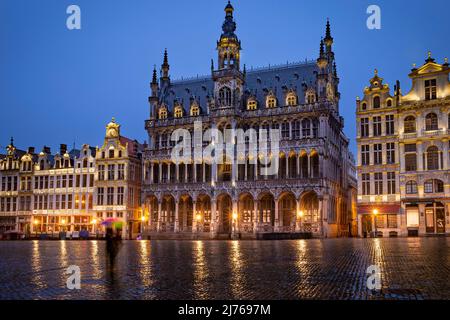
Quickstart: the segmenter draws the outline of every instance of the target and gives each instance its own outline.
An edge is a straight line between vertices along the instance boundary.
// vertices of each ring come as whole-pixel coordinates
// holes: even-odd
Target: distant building
[[[136,141],[127,138],[120,135],[120,125],[113,120],[106,126],[106,133],[104,143],[101,147],[97,149],[95,161],[97,170],[96,175],[95,190],[94,194],[95,200],[94,211],[95,209],[97,219],[102,220],[113,218],[123,221],[123,236],[126,238],[135,238],[141,231],[141,220],[142,214],[140,198],[141,196],[142,172],[142,152],[143,146]]]
[[[330,26],[327,22],[325,37],[320,44],[320,52],[317,60],[276,66],[255,70],[247,70],[241,63],[241,43],[237,36],[232,6],[229,2],[225,9],[225,17],[220,38],[217,42],[218,57],[216,67],[211,61],[211,76],[171,82],[169,74],[168,55],[165,51],[159,82],[155,68],[151,85],[150,116],[146,123],[150,143],[144,157],[143,199],[147,220],[147,233],[153,237],[245,237],[254,238],[259,234],[309,232],[318,237],[348,236],[356,229],[354,161],[348,150],[349,139],[343,133],[344,121],[339,112],[338,78]],[[263,175],[261,154],[254,157],[248,151],[241,162],[225,157],[222,163],[205,159],[199,162],[188,160],[176,163],[170,156],[175,144],[170,135],[177,129],[185,129],[192,133],[195,121],[202,121],[200,131],[205,134],[208,129],[231,130],[246,130],[253,128],[259,136],[268,129],[278,130],[281,138],[280,149],[274,156],[279,159],[279,170],[273,175]],[[196,145],[207,146],[203,141],[194,141]]]
[[[43,235],[47,237],[58,237],[60,232],[76,233],[82,231],[88,231],[92,237],[105,230],[101,223],[108,218],[113,218],[123,222],[123,238],[134,238],[140,231],[140,188],[142,179],[141,156],[143,146],[136,141],[120,136],[120,126],[113,121],[108,126],[104,145],[97,149],[85,144],[80,150],[76,149],[68,151],[66,144],[61,144],[59,152],[53,155],[49,147],[44,147],[39,154],[35,154],[34,148],[30,147],[27,152],[16,149],[12,140],[7,149],[7,154],[0,157],[0,235],[14,232],[36,237]]]
[[[437,63],[430,53],[424,64],[418,68],[414,67],[409,75],[412,81],[412,87],[409,93],[402,95],[398,81],[392,96],[388,85],[384,84],[377,71],[370,81],[370,86],[365,88],[363,100],[357,99],[357,110],[358,180],[358,218],[359,234],[364,235],[376,231],[381,232],[384,236],[397,235],[407,236],[437,234],[450,234],[449,206],[450,202],[450,184],[449,175],[450,99],[449,64],[447,58],[443,64]]]

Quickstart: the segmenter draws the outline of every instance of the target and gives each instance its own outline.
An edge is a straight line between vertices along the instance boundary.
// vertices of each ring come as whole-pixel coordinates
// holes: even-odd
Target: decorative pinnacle
[[[376,68],[374,71],[374,75],[377,76],[378,76],[378,71]]]
[[[112,117],[112,121],[111,119],[112,123],[115,123],[115,117]]]
[[[14,144],[14,140],[12,136],[10,140],[10,145],[13,146]]]
[[[321,38],[320,47],[320,57],[322,57],[324,53],[324,43],[323,38]]]
[[[152,80],[152,84],[156,84],[157,82],[157,76],[156,65],[154,65]]]
[[[327,18],[326,31],[326,35],[325,39],[329,39],[331,38],[331,34],[330,27],[329,18]]]
[[[168,63],[168,59],[167,48],[165,48],[164,55],[163,65],[166,65],[167,67]]]

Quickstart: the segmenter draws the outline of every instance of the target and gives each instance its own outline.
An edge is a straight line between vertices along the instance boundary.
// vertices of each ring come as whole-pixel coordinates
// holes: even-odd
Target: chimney
[[[60,144],[60,155],[64,155],[67,151],[67,145],[65,144]]]
[[[46,146],[44,146],[43,151],[45,153],[49,155],[51,154],[51,150],[50,147]]]
[[[28,147],[28,154],[32,154],[31,155],[35,154],[35,148],[33,147]]]

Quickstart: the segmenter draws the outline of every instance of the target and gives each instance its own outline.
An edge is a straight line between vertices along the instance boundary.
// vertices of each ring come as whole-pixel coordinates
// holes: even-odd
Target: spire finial
[[[428,51],[428,59],[430,59],[432,54],[431,51]]]
[[[229,0],[225,8],[226,15],[232,16],[234,10],[233,6],[232,6],[230,1]]]
[[[331,38],[331,34],[330,25],[329,18],[327,18],[326,29],[326,38],[328,38],[326,39]]]
[[[164,58],[163,63],[164,65],[168,65],[168,57],[167,48],[165,48],[164,54]]]
[[[448,61],[448,57],[445,57],[444,60],[444,65],[448,66],[449,62]]]
[[[13,146],[14,144],[14,140],[12,136],[10,140],[10,145]]]
[[[154,65],[152,77],[152,84],[157,84],[157,76],[156,65]]]
[[[426,62],[428,63],[430,62],[434,62],[435,60],[436,59],[432,58],[432,54],[430,50],[429,49],[427,56]]]
[[[112,123],[115,123],[115,119],[116,120],[114,116],[112,118]]]
[[[378,76],[378,70],[376,69],[374,69],[374,75],[377,76]]]

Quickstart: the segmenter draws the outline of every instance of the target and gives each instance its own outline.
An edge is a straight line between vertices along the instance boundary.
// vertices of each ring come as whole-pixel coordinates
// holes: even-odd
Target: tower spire
[[[157,84],[157,76],[156,65],[154,65],[152,79],[152,84]]]
[[[162,79],[162,84],[166,83],[170,83],[169,74],[169,72],[170,66],[168,62],[168,58],[167,47],[164,52],[163,64],[161,66],[162,74],[161,81]]]
[[[331,29],[330,25],[329,18],[327,18],[326,29],[326,34],[324,40],[325,44],[327,47],[327,49],[330,49],[333,43],[333,37],[331,35]]]
[[[240,61],[240,56],[241,44],[236,34],[235,35],[236,28],[236,24],[233,18],[234,9],[229,0],[224,10],[226,14],[225,19],[222,26],[222,33],[220,39],[217,43],[218,57],[218,69],[239,69]]]

